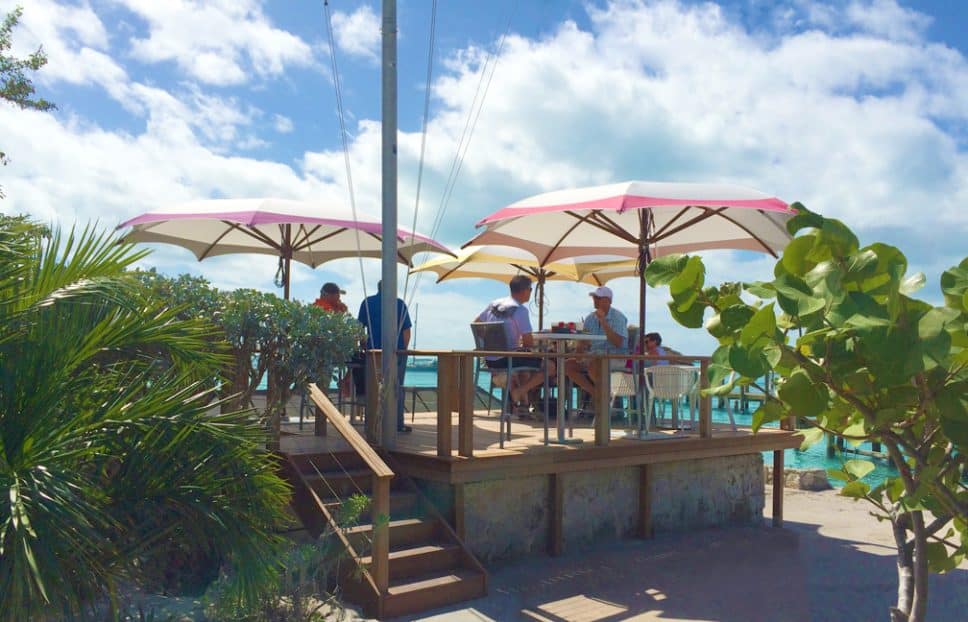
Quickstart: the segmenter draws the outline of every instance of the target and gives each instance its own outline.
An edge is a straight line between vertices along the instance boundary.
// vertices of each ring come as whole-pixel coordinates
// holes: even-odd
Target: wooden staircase
[[[354,563],[342,565],[350,567],[340,578],[342,593],[347,600],[363,607],[367,615],[382,618],[411,614],[486,595],[487,575],[482,566],[466,548],[449,525],[423,496],[411,480],[398,474],[390,480],[389,493],[387,588],[381,594],[373,557],[379,550],[372,513],[375,477],[361,456],[353,451],[325,454],[295,454],[287,457],[287,477],[294,487],[293,510],[314,539],[329,525],[336,532]],[[342,502],[355,493],[365,495],[372,501],[357,524],[338,528],[335,519]],[[378,516],[376,525],[383,524]]]

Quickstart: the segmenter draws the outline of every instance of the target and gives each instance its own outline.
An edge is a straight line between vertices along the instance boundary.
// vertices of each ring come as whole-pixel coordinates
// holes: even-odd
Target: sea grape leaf
[[[689,261],[689,256],[681,254],[671,254],[653,260],[648,265],[645,271],[645,277],[649,286],[656,287],[669,284],[683,269]]]
[[[872,462],[864,460],[853,459],[845,462],[844,465],[844,470],[854,478],[857,479],[861,479],[872,472],[876,468]]]
[[[815,417],[828,408],[829,396],[825,385],[813,383],[807,373],[801,369],[794,371],[786,381],[778,388],[778,395],[781,400],[790,405],[797,416],[808,417]]]
[[[758,431],[761,426],[783,419],[787,415],[782,405],[779,401],[770,399],[763,402],[752,415],[752,429],[754,433]]]
[[[800,451],[805,451],[814,444],[824,438],[825,435],[824,431],[816,427],[812,427],[801,431],[801,435],[804,436],[800,446]]]
[[[866,483],[858,480],[847,482],[841,490],[841,495],[844,496],[857,499],[862,499],[866,498],[870,490],[870,486]]]

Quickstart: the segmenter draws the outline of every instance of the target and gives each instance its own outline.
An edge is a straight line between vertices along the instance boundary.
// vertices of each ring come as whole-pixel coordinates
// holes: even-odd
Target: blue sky
[[[425,168],[417,228],[455,247],[474,235],[473,222],[511,202],[541,191],[631,179],[726,182],[748,185],[848,222],[865,242],[884,241],[898,245],[929,281],[923,295],[936,301],[939,274],[967,254],[968,222],[968,6],[961,2],[873,0],[827,2],[748,0],[721,3],[676,1],[439,1]],[[41,113],[0,106],[0,139],[12,162],[0,170],[3,213],[26,213],[67,226],[94,221],[107,228],[140,213],[191,199],[271,196],[348,201],[323,0],[275,2],[252,0],[29,0],[13,44],[21,55],[43,43],[50,62],[34,79],[41,95],[58,103],[58,111]],[[330,0],[358,209],[380,213],[379,2]],[[399,0],[400,223],[411,223],[425,92],[431,0]],[[407,299],[420,310],[416,345],[427,348],[470,347],[468,321],[504,287],[485,280],[436,285],[427,277],[408,284]],[[168,273],[200,273],[222,288],[251,287],[274,291],[275,261],[255,256],[220,257],[201,263],[179,248],[159,247],[146,262]],[[379,262],[340,261],[294,272],[294,298],[310,302],[327,279],[343,283],[352,309],[378,278]],[[678,329],[667,316],[665,291],[650,292],[647,323],[677,349],[696,354],[709,353],[713,343],[703,332]],[[709,281],[768,278],[773,261],[757,254],[708,254]],[[484,65],[494,74],[449,202],[441,197]],[[590,308],[586,287],[557,283],[548,285],[548,317],[572,321]],[[636,317],[637,284],[633,279],[614,280],[615,306]],[[17,3],[0,0],[3,13]]]

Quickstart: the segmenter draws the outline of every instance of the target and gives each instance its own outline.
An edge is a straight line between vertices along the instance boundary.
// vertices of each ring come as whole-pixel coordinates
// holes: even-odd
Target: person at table
[[[651,332],[646,334],[644,338],[645,342],[646,354],[650,356],[668,356],[667,350],[661,346],[662,342],[662,336],[657,332]],[[645,361],[645,366],[660,365],[669,365],[669,360],[661,360],[657,361]]]
[[[519,274],[509,281],[510,295],[493,301],[475,318],[476,322],[503,322],[509,348],[513,350],[528,350],[533,347],[533,338],[529,312],[525,305],[530,299],[533,290],[531,278]],[[544,372],[515,372],[511,384],[510,395],[516,410],[526,409],[528,405],[528,393],[544,382]],[[529,367],[543,369],[542,360],[535,357],[523,357],[515,356],[511,362],[514,367]],[[508,357],[486,357],[485,361],[488,368],[495,371],[506,370],[508,366]],[[549,373],[553,373],[554,369],[549,369]]]
[[[661,346],[662,338],[658,332],[650,332],[644,336],[646,352],[648,356],[667,356],[671,352]],[[669,365],[669,360],[647,360],[643,362],[645,367],[660,365]],[[626,368],[630,370],[633,369],[633,363],[630,358],[626,364]],[[637,343],[633,351],[637,354],[641,353],[641,347]]]
[[[594,311],[583,320],[584,333],[605,336],[604,340],[591,342],[587,349],[592,355],[628,354],[628,322],[626,316],[612,306],[613,292],[609,287],[600,286],[589,294],[593,299]],[[596,366],[590,364],[591,358],[566,360],[565,374],[577,385],[590,394],[594,394],[595,387],[599,380]],[[609,368],[615,370],[624,369],[625,359],[610,359]]]
[[[377,293],[366,298],[362,302],[356,319],[366,328],[366,345],[368,350],[383,348],[382,322],[382,281],[379,281]],[[412,433],[412,426],[405,425],[403,385],[406,371],[406,355],[398,353],[397,358],[397,430],[401,433]],[[397,344],[396,348],[398,352],[408,349],[411,336],[412,325],[407,306],[402,299],[397,298],[396,305],[398,328],[396,337]]]

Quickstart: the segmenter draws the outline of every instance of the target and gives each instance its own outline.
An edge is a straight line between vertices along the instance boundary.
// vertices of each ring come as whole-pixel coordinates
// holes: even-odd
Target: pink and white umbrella
[[[146,213],[119,224],[118,228],[131,227],[131,231],[122,238],[124,242],[142,242],[174,244],[189,249],[200,261],[209,257],[235,253],[253,253],[280,257],[280,269],[285,299],[289,298],[290,261],[294,260],[315,268],[326,261],[349,257],[381,257],[381,223],[378,219],[354,216],[350,209],[326,203],[266,198],[248,199],[199,200]],[[446,247],[426,236],[403,229],[397,229],[398,261],[411,267],[413,255],[423,252],[436,252],[452,254]]]
[[[541,263],[554,262],[570,257],[607,254],[637,258],[641,271],[652,258],[668,254],[713,249],[730,249],[760,251],[776,256],[792,238],[784,224],[797,212],[780,199],[746,187],[736,185],[631,181],[606,185],[557,191],[536,195],[514,203],[482,219],[477,225],[486,229],[464,245],[496,244],[521,248],[535,255]],[[640,322],[644,327],[645,285],[643,280],[640,291]]]

